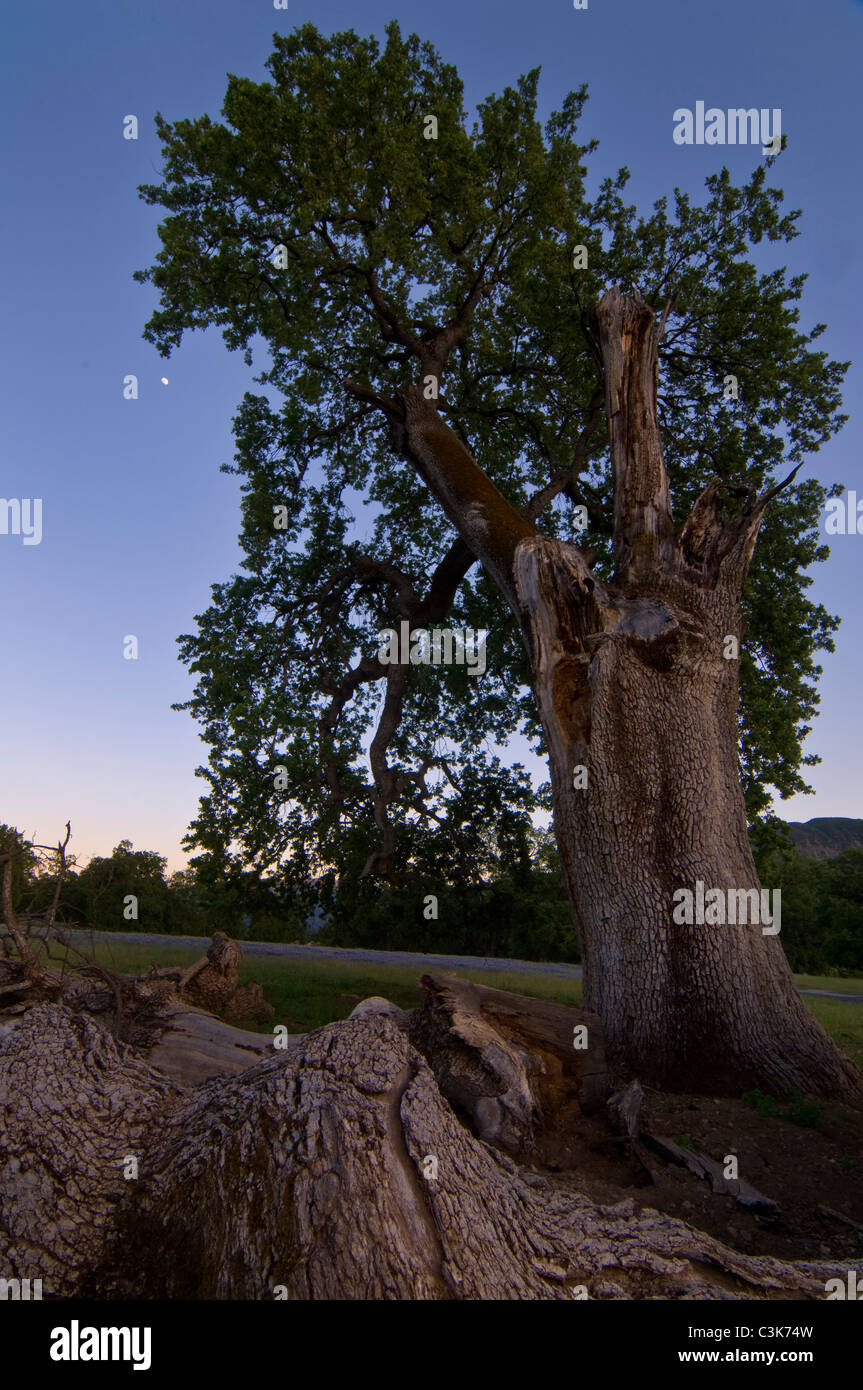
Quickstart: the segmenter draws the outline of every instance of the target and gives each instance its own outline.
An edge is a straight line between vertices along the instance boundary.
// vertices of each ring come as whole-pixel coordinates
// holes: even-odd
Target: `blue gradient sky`
[[[180,842],[202,787],[192,774],[207,754],[189,717],[169,709],[190,691],[190,679],[177,660],[175,639],[208,603],[210,587],[237,567],[238,482],[217,470],[233,453],[229,421],[252,374],[215,332],[190,336],[167,364],[140,338],[154,295],[130,276],[154,258],[158,212],[137,199],[137,184],[158,181],[159,153],[152,117],[218,116],[228,70],[262,80],[273,34],[310,19],[326,31],[351,27],[380,36],[389,17],[430,39],[461,69],[471,104],[541,64],[543,114],[586,79],[592,92],[581,134],[602,141],[590,167],[599,175],[629,164],[631,200],[643,207],[678,184],[698,195],[705,175],[725,161],[740,181],[760,156],[757,148],[678,147],[672,140],[672,112],[682,105],[781,107],[789,145],[774,171],[791,207],[803,208],[802,235],[782,256],[794,271],[809,271],[802,323],[828,322],[820,346],[839,359],[860,358],[861,176],[859,145],[863,5],[848,0],[726,0],[722,7],[682,0],[589,0],[589,10],[575,12],[569,0],[456,0],[290,1],[289,11],[276,11],[270,0],[87,0],[73,6],[4,3],[1,77],[3,212],[0,230],[2,328],[0,496],[43,498],[42,544],[0,534],[0,819],[51,842],[71,817],[78,856],[106,853],[124,836],[181,866]],[[833,537],[831,560],[818,568],[814,595],[842,617],[837,654],[825,657],[821,713],[808,746],[824,760],[810,775],[818,795],[778,804],[786,819],[862,814],[863,749],[857,716],[863,671],[862,536]],[[859,361],[846,383],[847,427],[809,466],[816,476],[862,492]],[[139,376],[140,399],[123,400],[124,374]],[[138,142],[122,139],[123,116],[139,117]],[[139,637],[140,660],[123,660],[123,637]]]

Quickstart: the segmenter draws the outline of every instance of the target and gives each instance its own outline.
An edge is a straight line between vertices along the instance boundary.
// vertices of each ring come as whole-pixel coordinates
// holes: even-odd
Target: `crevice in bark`
[[[420,1171],[409,1153],[405,1139],[403,1103],[409,1087],[417,1074],[417,1064],[412,1057],[398,1081],[392,1097],[389,1116],[389,1138],[411,1196],[414,1219],[423,1236],[423,1252],[435,1252],[428,1257],[433,1278],[437,1283],[441,1296],[445,1296],[447,1287],[443,1272],[444,1258],[444,1249],[432,1215],[428,1198],[428,1184],[437,1179],[425,1178],[422,1168],[428,1158],[437,1155],[422,1155]]]

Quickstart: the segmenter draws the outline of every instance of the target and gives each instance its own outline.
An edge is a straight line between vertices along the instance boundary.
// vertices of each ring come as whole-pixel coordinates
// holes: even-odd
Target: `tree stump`
[[[493,1140],[513,1155],[523,1157],[540,1152],[543,1133],[569,1122],[582,1110],[594,1110],[603,1104],[610,1089],[600,1019],[587,1011],[480,986],[450,976],[426,974],[420,982],[426,993],[425,1007],[412,1015],[410,1038],[430,1062],[441,1092],[458,1111],[470,1117],[481,1139]]]

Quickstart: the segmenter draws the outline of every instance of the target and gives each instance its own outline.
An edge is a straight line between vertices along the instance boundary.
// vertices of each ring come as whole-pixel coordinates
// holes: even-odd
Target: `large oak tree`
[[[588,195],[577,126],[587,92],[571,92],[542,128],[536,117],[538,72],[484,102],[469,129],[459,75],[427,45],[390,27],[384,48],[351,32],[327,37],[308,25],[275,40],[268,83],[230,76],[221,121],[156,119],[164,151],[164,180],[141,194],[167,210],[154,266],[137,274],[161,296],[145,334],[167,356],[190,328],[220,325],[229,347],[268,358],[236,418],[236,470],[244,479],[244,573],[214,589],[213,604],[181,646],[199,681],[191,706],[211,743],[210,786],[192,835],[214,863],[287,861],[299,879],[323,864],[372,880],[456,874],[487,846],[497,800],[514,826],[536,806],[523,775],[490,759],[486,741],[540,728],[549,758],[555,830],[585,961],[585,1005],[601,1017],[611,1060],[657,1085],[721,1089],[755,1084],[863,1099],[860,1079],[800,1002],[779,940],[754,925],[675,924],[671,910],[677,888],[758,889],[746,818],[764,812],[772,793],[801,790],[801,742],[816,704],[817,649],[830,647],[834,620],[805,596],[825,489],[790,474],[838,428],[841,373],[797,324],[803,280],[748,260],[753,243],[790,241],[797,229],[763,163],[740,188],[724,169],[708,178],[702,207],[678,191],[642,217],[624,202],[625,170]],[[380,662],[376,633],[405,619],[414,631],[444,622],[489,628],[490,672]],[[274,790],[275,767],[285,766],[288,792]]]

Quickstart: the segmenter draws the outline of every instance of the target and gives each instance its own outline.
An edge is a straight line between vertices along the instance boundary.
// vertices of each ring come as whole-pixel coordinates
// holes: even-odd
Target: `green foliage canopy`
[[[506,499],[549,535],[580,541],[603,578],[611,568],[611,478],[592,305],[611,282],[670,312],[659,361],[659,407],[678,525],[711,477],[723,479],[729,508],[817,450],[841,425],[839,388],[845,367],[813,346],[825,326],[798,327],[804,276],[755,268],[752,247],[794,239],[800,213],[784,211],[768,159],[738,188],[725,168],[709,176],[701,205],[677,189],[643,214],[625,201],[628,170],[609,176],[588,196],[585,159],[595,151],[576,135],[587,89],[570,92],[543,126],[537,118],[538,69],[481,104],[471,126],[458,73],[428,44],[389,25],[385,46],[351,32],[326,36],[309,24],[275,40],[265,83],[230,75],[221,120],[156,120],[164,155],[163,181],[140,189],[145,201],[166,209],[155,263],[135,275],[159,293],[144,335],[167,357],[189,329],[219,326],[227,346],[266,360],[235,416],[235,473],[241,478],[243,573],[213,587],[212,603],[179,647],[198,684],[186,707],[201,723],[210,751],[206,793],[189,837],[214,872],[241,864],[303,883],[312,875],[451,881],[511,867],[549,790],[533,791],[524,769],[504,767],[495,750],[518,732],[540,739],[525,655],[514,617],[416,471],[400,456],[392,409],[400,391],[433,372],[441,381],[440,413]],[[807,596],[809,565],[826,557],[817,529],[826,489],[812,480],[797,482],[772,508],[755,554],[745,598],[747,637],[741,660],[741,771],[751,816],[764,815],[774,788],[782,797],[804,789],[802,744],[817,706],[818,650],[831,650],[836,620]],[[375,658],[377,631],[430,617],[489,630],[487,675],[477,680],[460,667],[415,667],[398,687]],[[739,400],[722,399],[726,374],[739,378]],[[588,250],[588,268],[573,269],[577,246]],[[273,785],[277,767],[284,767],[288,791]],[[426,139],[429,114],[437,119],[437,139]]]

